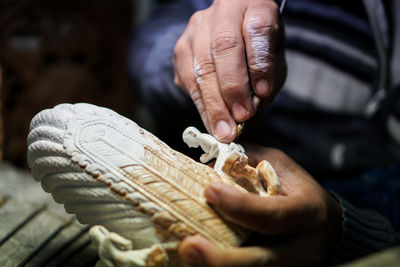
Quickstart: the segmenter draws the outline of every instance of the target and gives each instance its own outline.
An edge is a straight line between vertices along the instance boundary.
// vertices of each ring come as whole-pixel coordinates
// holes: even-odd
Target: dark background
[[[1,118],[3,129],[0,122],[0,154],[7,161],[19,167],[26,167],[26,140],[30,121],[35,114],[46,108],[50,108],[60,103],[88,102],[110,108],[126,116],[134,119],[137,114],[138,101],[135,92],[134,86],[130,83],[126,66],[127,51],[134,27],[145,18],[155,1],[145,0],[55,0],[0,0],[0,63],[2,71],[2,85],[0,91]]]

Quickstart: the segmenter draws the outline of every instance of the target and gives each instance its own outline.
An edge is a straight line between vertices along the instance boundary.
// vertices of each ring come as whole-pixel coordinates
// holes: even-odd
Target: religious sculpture
[[[264,196],[270,196],[281,192],[279,180],[272,166],[266,161],[262,161],[254,168],[249,166],[243,147],[237,144],[222,144],[210,135],[201,133],[191,126],[183,134],[183,139],[189,146],[196,147],[200,146],[205,152],[200,159],[204,163],[216,158],[214,169],[196,161],[172,149],[156,137],[128,119],[108,109],[88,104],[63,104],[41,112],[32,119],[28,141],[28,162],[35,180],[40,181],[44,190],[51,193],[56,202],[63,203],[67,212],[75,214],[81,223],[93,225],[90,234],[94,242],[98,245],[100,258],[98,266],[184,266],[177,255],[177,251],[180,241],[189,235],[200,234],[221,247],[239,246],[245,239],[249,231],[227,221],[219,215],[207,203],[203,195],[205,186],[212,182],[224,183]]]

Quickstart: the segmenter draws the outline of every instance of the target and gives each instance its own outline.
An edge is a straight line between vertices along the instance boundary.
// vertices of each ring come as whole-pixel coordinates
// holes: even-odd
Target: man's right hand
[[[283,50],[283,31],[279,25],[278,5],[272,0],[215,0],[209,8],[195,13],[191,18],[185,31],[176,44],[173,61],[175,72],[175,83],[192,98],[209,133],[215,136],[221,142],[232,142],[236,135],[236,122],[242,122],[254,115],[261,102],[267,103],[271,101],[283,83],[286,75],[286,67]],[[254,91],[251,90],[250,82]]]

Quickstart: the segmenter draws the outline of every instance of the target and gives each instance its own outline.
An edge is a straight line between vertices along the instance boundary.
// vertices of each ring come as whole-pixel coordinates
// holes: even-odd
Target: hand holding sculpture
[[[248,159],[243,153],[243,148],[235,145],[220,144],[206,135],[200,135],[199,145],[204,147],[210,159],[216,156],[222,167],[220,171],[216,171],[204,164],[199,163],[172,149],[156,137],[133,122],[108,109],[82,103],[73,105],[63,104],[41,112],[32,119],[28,141],[28,161],[34,178],[42,183],[43,190],[51,193],[56,202],[63,203],[67,212],[76,214],[77,219],[82,223],[92,225],[100,224],[107,229],[94,228],[92,235],[99,247],[103,263],[108,262],[114,265],[113,259],[126,259],[127,265],[145,266],[151,263],[156,265],[181,266],[182,262],[177,255],[180,242],[187,236],[199,234],[221,247],[232,247],[240,245],[247,237],[249,231],[227,221],[206,203],[204,192],[206,185],[215,182],[229,184],[243,191],[246,190],[235,183],[235,179],[222,171],[227,165],[229,170],[234,170]],[[265,189],[260,186],[260,192]]]
[[[266,235],[259,234],[258,240],[260,244],[255,243],[250,247],[240,247],[225,249],[220,249],[207,240],[199,236],[189,237],[182,242],[180,248],[180,255],[186,262],[195,266],[299,266],[309,266],[320,265],[334,253],[341,230],[341,212],[337,201],[322,188],[309,174],[283,153],[277,150],[263,147],[246,147],[250,162],[255,164],[261,160],[268,160],[279,175],[282,186],[282,195],[266,198],[253,194],[241,192],[230,186],[221,184],[210,184],[204,192],[208,202],[221,214],[229,220],[244,227]],[[265,245],[270,236],[274,236],[279,242],[271,242]]]
[[[28,141],[28,161],[35,179],[41,182],[44,190],[51,193],[56,202],[64,203],[67,212],[75,213],[81,223],[93,225],[101,224],[103,228],[94,227],[90,234],[98,246],[103,265],[149,266],[184,266],[178,255],[179,246],[186,237],[200,235],[210,241],[222,251],[237,251],[249,234],[248,229],[270,231],[281,224],[272,216],[270,221],[265,219],[274,208],[284,207],[292,201],[297,201],[304,185],[288,187],[291,171],[297,170],[285,161],[264,155],[253,165],[248,164],[254,159],[246,157],[243,147],[234,143],[228,144],[220,143],[213,137],[191,128],[188,132],[195,133],[189,138],[192,145],[202,147],[208,159],[216,158],[215,169],[195,161],[169,147],[156,137],[133,122],[110,110],[87,104],[63,104],[41,112],[32,120]],[[218,186],[206,187],[216,183],[230,185],[236,189],[219,190]],[[269,223],[271,228],[254,227],[253,223]],[[273,166],[283,175],[283,188]],[[246,189],[254,194],[244,194]],[[266,159],[273,160],[270,164]]]
[[[228,144],[220,142],[215,138],[208,134],[202,133],[194,127],[187,127],[183,133],[183,139],[189,147],[201,147],[205,153],[200,157],[200,161],[205,163],[214,158],[217,158],[213,168],[218,172],[222,172],[227,174],[238,184],[250,192],[258,194],[262,196],[276,195],[281,193],[281,187],[278,176],[276,174],[274,169],[268,161],[264,160],[260,161],[255,168],[248,164],[248,158],[243,147],[239,144],[233,143]]]

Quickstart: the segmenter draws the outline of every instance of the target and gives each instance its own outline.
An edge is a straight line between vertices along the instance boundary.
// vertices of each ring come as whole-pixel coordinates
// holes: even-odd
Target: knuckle
[[[249,205],[247,195],[242,193],[241,194],[237,194],[234,199],[231,199],[225,202],[222,202],[223,206],[224,213],[230,216],[236,216],[239,214],[243,214],[243,211],[247,209]]]
[[[214,55],[217,55],[231,50],[241,45],[241,43],[234,32],[224,31],[224,32],[220,32],[213,37],[212,42],[212,51]]]
[[[175,60],[177,60],[182,53],[184,49],[184,44],[183,46],[184,41],[182,37],[180,38],[179,38],[174,47],[174,51],[173,58]]]
[[[263,57],[259,57],[251,60],[249,60],[248,65],[249,71],[252,75],[261,76],[265,76],[267,72],[268,73],[271,68],[271,64],[269,60],[267,58]]]
[[[246,30],[246,37],[250,39],[250,40],[254,40],[258,41],[263,40],[267,41],[277,35],[277,33],[280,29],[280,28],[276,14],[275,17],[270,9],[268,11],[270,14],[259,13],[252,16],[247,20],[245,28]]]
[[[274,61],[274,57],[270,52],[266,51],[267,52],[262,52],[266,54],[260,56],[260,55],[249,58],[248,63],[248,67],[250,72],[254,75],[254,74],[262,76],[266,76],[264,75],[271,70],[272,62]]]
[[[265,13],[264,11],[263,13],[258,12],[258,13],[251,16],[248,20],[246,24],[246,28],[248,36],[249,37],[265,36],[269,36],[275,33],[280,29],[278,21],[277,9],[272,8],[268,8]]]
[[[235,81],[227,79],[224,79],[221,85],[221,90],[224,95],[226,93],[234,95],[242,93],[245,89],[245,83],[239,81]]]
[[[279,7],[276,1],[269,1],[269,4],[268,2],[271,11],[275,12],[274,13],[278,15],[279,11]]]
[[[179,79],[178,75],[175,74],[174,77],[174,84],[178,87],[183,89],[182,86],[181,80]]]
[[[250,19],[247,25],[247,30],[249,39],[250,38],[259,37],[259,36],[263,37],[265,36],[266,37],[271,35],[278,31],[279,27],[277,23],[267,18],[263,17],[258,17],[258,16]]]
[[[193,102],[196,107],[198,111],[202,117],[206,115],[205,109],[202,98],[201,93],[198,89],[197,85],[194,82],[192,85],[187,88],[188,93]]]
[[[208,120],[208,115],[201,100],[202,99],[197,99],[194,103],[199,113],[201,118],[204,119],[202,118],[207,118]]]
[[[190,26],[191,25],[196,25],[200,23],[201,23],[202,20],[204,15],[204,11],[203,10],[199,10],[199,11],[194,12],[189,21]]]
[[[287,162],[289,158],[288,157],[283,151],[275,148],[271,148],[269,153],[270,153],[271,158],[272,158],[277,162]]]
[[[319,227],[320,226],[326,225],[326,224],[328,220],[328,215],[327,213],[328,209],[326,201],[323,195],[315,194],[313,194],[321,197],[317,198],[317,196],[313,203],[314,204],[311,209],[312,209],[312,212],[316,219],[316,223]]]
[[[268,1],[264,3],[265,5],[263,9],[262,7],[262,10],[265,16],[273,19],[276,21],[278,20],[279,14],[279,6],[277,2],[278,1]]]
[[[200,83],[205,80],[209,79],[216,70],[215,67],[214,62],[211,57],[200,57],[199,59],[195,58],[194,61],[194,72],[196,79],[197,82]]]
[[[201,100],[201,94],[199,90],[198,89],[197,85],[194,83],[193,83],[187,87],[187,91],[189,95],[193,101],[194,102],[202,101]]]

